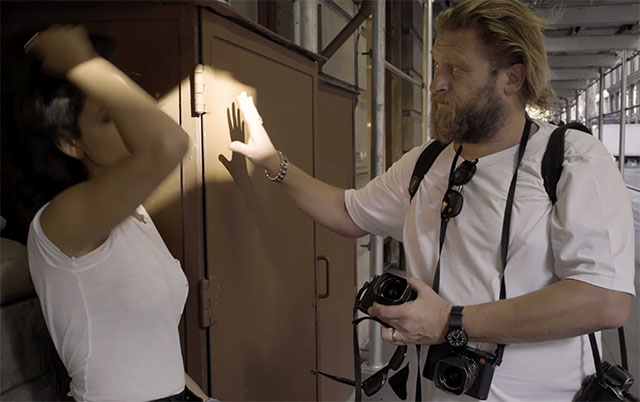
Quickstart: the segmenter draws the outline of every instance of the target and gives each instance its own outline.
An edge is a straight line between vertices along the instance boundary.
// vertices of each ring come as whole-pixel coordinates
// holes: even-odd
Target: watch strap
[[[450,319],[449,328],[450,330],[455,329],[462,329],[462,314],[463,306],[453,306],[450,312]]]

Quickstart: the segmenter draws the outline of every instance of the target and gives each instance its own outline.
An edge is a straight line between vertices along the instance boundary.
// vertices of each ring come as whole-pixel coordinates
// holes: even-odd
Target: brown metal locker
[[[317,82],[315,64],[309,60],[286,50],[211,13],[202,12],[202,60],[205,65],[207,113],[204,117],[204,175],[207,263],[213,295],[213,315],[215,322],[210,328],[211,384],[217,398],[224,400],[316,400],[315,379],[309,371],[316,366],[316,342],[314,256],[314,223],[299,211],[277,185],[267,180],[263,172],[236,155],[230,167],[234,180],[219,159],[220,155],[231,159],[230,136],[244,136],[230,129],[226,113],[242,90],[253,96],[275,145],[286,152],[294,163],[309,172],[313,167],[314,100]]]
[[[346,239],[317,224],[316,229],[317,327],[318,370],[353,379],[353,358],[352,335],[352,311],[356,290],[356,243],[354,239]],[[355,94],[348,90],[321,81],[318,92],[318,131],[314,138],[314,151],[315,177],[322,181],[343,188],[354,188],[354,104]],[[318,375],[318,400],[325,401],[345,400],[353,393],[353,388],[329,380]]]

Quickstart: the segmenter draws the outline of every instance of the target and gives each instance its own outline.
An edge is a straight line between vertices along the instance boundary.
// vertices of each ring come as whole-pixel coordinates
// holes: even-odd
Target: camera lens
[[[478,371],[478,367],[474,361],[468,357],[463,355],[453,355],[438,362],[435,367],[436,377],[436,385],[441,388],[449,392],[459,395],[466,392],[472,387],[475,382]]]
[[[396,277],[392,277],[387,279],[380,284],[379,293],[382,297],[394,302],[400,300],[403,295],[407,284],[405,279]]]
[[[457,367],[447,366],[440,375],[441,382],[448,388],[454,390],[462,389],[464,385],[466,379],[466,375],[463,370]]]

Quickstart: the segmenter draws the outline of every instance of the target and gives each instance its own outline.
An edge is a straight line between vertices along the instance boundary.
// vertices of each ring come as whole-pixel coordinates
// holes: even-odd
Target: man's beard
[[[459,143],[478,143],[495,136],[504,123],[507,115],[506,106],[496,93],[494,80],[478,91],[478,93],[461,106],[456,103],[455,98],[437,94],[432,95],[430,124],[432,137],[444,143],[454,142]],[[438,105],[439,100],[449,104],[443,110],[439,110]]]

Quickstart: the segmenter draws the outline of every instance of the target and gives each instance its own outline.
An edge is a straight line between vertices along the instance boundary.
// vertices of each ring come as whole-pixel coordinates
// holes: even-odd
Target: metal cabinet
[[[210,328],[209,346],[212,359],[211,380],[216,397],[225,400],[312,400],[316,398],[315,380],[309,370],[316,367],[316,335],[314,276],[314,223],[297,209],[278,186],[266,179],[263,171],[255,168],[238,155],[232,156],[228,146],[231,139],[245,140],[242,126],[234,128],[228,117],[235,109],[232,103],[242,90],[253,96],[274,143],[288,153],[294,163],[306,171],[312,170],[314,121],[315,67],[312,62],[279,49],[267,41],[215,15],[202,13],[202,61],[205,66],[206,112],[203,118],[204,176],[207,265],[211,291],[213,324]],[[222,163],[223,158],[228,158],[230,163]]]
[[[52,23],[83,23],[90,32],[106,33],[117,41],[116,64],[156,98],[162,106],[192,137],[191,147],[181,166],[144,202],[172,253],[181,260],[191,285],[181,328],[186,371],[220,400],[324,400],[341,398],[350,389],[315,378],[309,370],[317,368],[348,376],[352,368],[350,319],[355,287],[355,241],[340,238],[317,225],[296,208],[279,187],[265,178],[263,172],[227,149],[231,138],[243,139],[242,126],[233,126],[234,99],[243,90],[253,96],[274,143],[300,168],[330,183],[350,188],[353,184],[353,94],[318,84],[317,66],[313,56],[245,21],[225,5],[212,2],[12,2],[2,4],[2,41],[16,33],[41,29]]]

